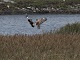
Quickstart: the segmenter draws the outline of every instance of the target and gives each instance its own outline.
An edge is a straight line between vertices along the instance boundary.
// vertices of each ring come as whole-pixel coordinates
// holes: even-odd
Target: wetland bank
[[[79,18],[80,15],[49,15],[51,16],[46,15],[47,16],[49,21],[43,24],[46,24],[44,25],[42,25],[41,28],[40,30],[36,28],[37,27],[33,28],[27,23],[26,22],[26,17],[25,19],[24,15],[17,15],[17,18],[15,14],[13,19],[13,16],[9,15],[8,14],[6,18],[6,14],[4,19],[4,16],[0,16],[1,18],[1,20],[0,25],[1,23],[0,32],[1,33],[0,36],[0,59],[3,60],[79,60],[80,58],[80,52],[79,54],[80,50],[80,26],[79,22],[80,20],[79,21],[80,16]],[[32,33],[30,34],[25,34],[21,33],[24,31],[28,32],[28,33],[32,31],[32,28],[34,32],[35,31],[36,31],[35,33],[37,32],[39,33],[37,34]],[[54,33],[51,31],[50,30],[54,29],[54,27],[59,28],[59,31],[55,33]],[[44,28],[45,33],[46,31],[46,30],[51,32],[42,34],[39,32],[38,31],[42,30],[41,29],[43,29]],[[40,16],[36,15],[33,16],[41,17],[45,16],[43,15],[39,15]],[[28,16],[31,17],[35,20],[35,18],[31,15]],[[3,34],[1,32],[5,30],[6,34],[4,34],[4,31]],[[18,32],[17,35],[15,32]],[[77,22],[79,23],[75,23],[76,22]],[[49,25],[48,27],[47,24]],[[45,27],[46,25],[46,28],[43,27]],[[11,29],[13,30],[8,30]],[[19,30],[17,31],[15,30]],[[20,18],[21,17],[23,18]],[[27,26],[29,27],[26,27]],[[21,30],[22,29],[24,30]],[[27,30],[28,29],[30,30]],[[19,32],[18,31],[21,31]]]

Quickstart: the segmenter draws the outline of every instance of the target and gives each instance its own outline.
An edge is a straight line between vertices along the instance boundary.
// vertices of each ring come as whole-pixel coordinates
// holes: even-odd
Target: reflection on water
[[[51,30],[57,29],[67,24],[68,23],[80,22],[80,14],[69,15],[63,14],[43,14],[41,15],[38,14],[34,15],[29,15],[29,18],[32,18],[35,23],[36,19],[43,18],[41,17],[46,17],[47,19],[48,20],[41,25],[41,29],[37,29],[36,25],[34,28],[32,27],[31,26],[27,20],[26,16],[24,15],[0,15],[0,35],[3,34],[3,35],[8,34],[12,35],[17,34],[32,34],[30,35],[35,34],[40,34],[44,32],[47,32]]]

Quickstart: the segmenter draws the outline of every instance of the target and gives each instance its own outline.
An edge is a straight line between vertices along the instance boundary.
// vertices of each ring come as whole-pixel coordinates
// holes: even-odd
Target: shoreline
[[[22,15],[27,13],[28,14],[80,14],[80,11],[76,12],[77,11],[59,11],[51,12],[47,12],[43,11],[45,12],[0,12],[0,15]]]

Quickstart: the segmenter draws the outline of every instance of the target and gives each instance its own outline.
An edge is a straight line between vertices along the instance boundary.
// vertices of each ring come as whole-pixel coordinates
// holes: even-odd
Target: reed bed
[[[13,36],[9,35],[5,35],[7,36],[0,35],[0,60],[79,60],[80,58],[80,34],[76,33],[72,34],[64,33],[66,34],[58,33],[55,34],[51,33],[47,33],[45,34],[38,34],[30,36],[28,35],[11,35]]]
[[[0,60],[79,60],[80,58],[80,34],[44,34],[46,35],[42,34],[44,35],[36,35],[32,36],[22,35],[6,36],[0,36]]]

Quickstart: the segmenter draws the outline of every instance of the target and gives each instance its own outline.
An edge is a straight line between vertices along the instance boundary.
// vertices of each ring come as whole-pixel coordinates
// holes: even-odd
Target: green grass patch
[[[73,24],[68,24],[65,26],[61,28],[56,32],[58,33],[69,33],[67,34],[72,33],[80,33],[80,23],[71,23]]]

